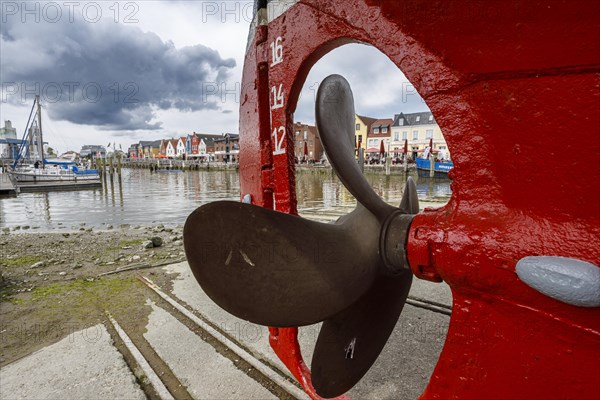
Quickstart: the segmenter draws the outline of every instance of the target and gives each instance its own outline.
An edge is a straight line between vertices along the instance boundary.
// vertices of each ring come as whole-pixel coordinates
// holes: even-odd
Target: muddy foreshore
[[[140,307],[147,293],[144,286],[136,277],[142,269],[150,273],[157,282],[168,281],[160,266],[185,260],[181,226],[172,227],[154,226],[123,227],[118,229],[97,230],[83,226],[79,230],[43,233],[29,230],[3,230],[0,241],[0,367],[18,359],[36,350],[61,339],[72,331],[104,321],[108,312],[125,316],[133,323],[138,320],[143,325],[147,311]]]

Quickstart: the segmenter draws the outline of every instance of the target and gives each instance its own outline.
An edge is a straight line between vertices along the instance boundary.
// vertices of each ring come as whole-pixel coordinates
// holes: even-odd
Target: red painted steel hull
[[[578,258],[600,265],[600,24],[600,3],[588,1],[470,1],[406,0],[401,2],[366,0],[302,0],[267,25],[258,27],[246,54],[240,107],[240,155],[241,195],[251,194],[254,204],[296,214],[292,127],[298,95],[312,65],[331,49],[349,42],[368,42],[382,51],[405,73],[435,115],[453,156],[455,167],[451,173],[453,194],[448,206],[423,212],[416,217],[410,230],[408,252],[412,270],[418,278],[448,282],[453,292],[453,311],[446,343],[423,399],[472,398],[600,398],[600,309],[569,306],[538,293],[520,281],[514,271],[517,260],[528,255],[552,255]],[[295,329],[271,329],[271,346],[313,398],[317,398],[297,343]],[[281,85],[286,105],[271,112],[270,87]],[[278,37],[282,37],[283,62],[272,66],[272,45]],[[282,141],[273,130],[281,126],[288,130]]]

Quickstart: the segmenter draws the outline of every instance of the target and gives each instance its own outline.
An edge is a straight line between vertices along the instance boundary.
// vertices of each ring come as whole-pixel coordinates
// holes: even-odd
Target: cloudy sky
[[[249,24],[252,15],[252,2],[151,1],[123,2],[28,2],[0,0],[1,11],[0,32],[0,79],[2,84],[0,121],[10,120],[22,136],[35,93],[42,94],[44,139],[57,151],[78,150],[85,144],[121,144],[124,150],[133,142],[182,136],[193,131],[207,133],[238,132],[238,96]],[[314,98],[319,82],[330,73],[340,73],[348,79],[353,89],[358,113],[379,118],[391,118],[394,113],[424,111],[428,108],[398,69],[379,50],[363,45],[348,45],[330,52],[314,66],[306,81],[295,115],[296,121],[314,124]]]

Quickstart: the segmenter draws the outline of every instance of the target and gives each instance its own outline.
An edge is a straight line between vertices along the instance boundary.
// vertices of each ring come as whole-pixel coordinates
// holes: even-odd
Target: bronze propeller
[[[318,91],[316,105],[316,118],[319,134],[331,164],[343,183],[358,201],[357,209],[332,224],[320,223],[252,205],[225,201],[214,202],[200,207],[188,217],[184,230],[184,242],[187,258],[195,277],[205,292],[220,306],[237,317],[259,324],[280,327],[303,326],[323,321],[312,360],[312,382],[318,394],[324,397],[334,397],[347,391],[358,382],[376,360],[397,322],[410,288],[412,277],[406,257],[406,240],[411,221],[419,209],[415,185],[411,178],[407,180],[400,207],[392,207],[379,198],[362,175],[354,157],[354,100],[348,82],[340,75],[331,75],[322,82]]]

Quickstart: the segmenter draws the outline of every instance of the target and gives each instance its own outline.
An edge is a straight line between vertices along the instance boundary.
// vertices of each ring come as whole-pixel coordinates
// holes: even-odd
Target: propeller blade
[[[379,276],[368,291],[352,306],[324,322],[318,337],[311,364],[312,382],[317,394],[325,398],[331,398],[341,395],[350,389],[363,377],[373,364],[384,347],[396,324],[402,310],[412,282],[412,274],[408,271],[401,275],[393,277],[385,276]]]
[[[342,76],[333,74],[325,78],[319,87],[317,95],[315,112],[316,116],[316,122],[321,140],[330,161],[343,184],[362,205],[383,221],[395,208],[387,204],[375,193],[362,174],[354,156],[355,115],[353,94],[347,81]]]
[[[222,308],[238,317],[258,324],[279,327],[303,326],[322,321],[347,308],[366,292],[375,278],[379,261],[378,244],[380,227],[376,218],[364,208],[359,207],[333,224],[325,224],[243,203],[220,201],[201,206],[189,216],[184,226],[184,245],[188,261],[196,279],[207,294]]]
[[[419,203],[416,185],[413,179],[409,176],[406,182],[403,195],[400,204],[399,209],[404,213],[414,215],[418,214],[419,210]]]

